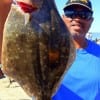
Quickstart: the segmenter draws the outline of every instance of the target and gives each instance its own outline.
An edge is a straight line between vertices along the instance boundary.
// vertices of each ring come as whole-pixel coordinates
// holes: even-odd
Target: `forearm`
[[[1,62],[1,56],[2,44],[3,30],[5,21],[7,16],[10,9],[10,6],[12,2],[12,0],[0,0],[0,64]]]

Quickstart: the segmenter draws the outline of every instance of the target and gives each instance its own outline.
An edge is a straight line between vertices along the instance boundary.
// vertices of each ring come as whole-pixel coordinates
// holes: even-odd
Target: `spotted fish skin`
[[[26,13],[23,12],[18,5],[12,5],[7,19],[4,28],[4,30],[2,56],[3,72],[7,75],[15,79],[25,91],[29,96],[35,96],[37,100],[51,100],[51,98],[52,94],[56,91],[64,74],[68,69],[73,61],[75,56],[75,49],[70,35],[66,27],[57,11],[55,4],[53,0],[32,0],[33,5],[36,5],[38,9],[30,14]]]

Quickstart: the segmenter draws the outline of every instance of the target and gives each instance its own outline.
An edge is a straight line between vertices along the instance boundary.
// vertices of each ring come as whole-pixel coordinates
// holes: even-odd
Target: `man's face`
[[[64,21],[69,30],[73,37],[73,38],[77,38],[75,39],[79,38],[82,39],[80,38],[84,38],[90,27],[93,20],[93,18],[91,17],[87,19],[86,20],[86,16],[85,18],[84,16],[83,12],[84,13],[86,9],[87,12],[87,9],[83,7],[79,6],[73,6],[73,9],[77,12],[75,13],[80,12],[78,17],[77,13],[76,15],[72,17],[64,15],[63,18]],[[84,17],[82,18],[80,17],[80,13],[82,13],[83,15],[82,17]]]

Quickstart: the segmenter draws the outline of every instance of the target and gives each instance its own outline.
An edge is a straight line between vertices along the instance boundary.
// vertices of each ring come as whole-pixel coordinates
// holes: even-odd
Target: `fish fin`
[[[25,25],[29,22],[30,18],[30,14],[29,13],[25,13],[24,17],[25,21]]]

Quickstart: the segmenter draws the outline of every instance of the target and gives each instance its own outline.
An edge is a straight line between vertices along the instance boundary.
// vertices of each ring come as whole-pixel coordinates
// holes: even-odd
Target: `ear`
[[[61,16],[64,17],[64,14]]]
[[[62,17],[63,18],[66,16],[63,14]]]
[[[63,13],[62,18],[62,19],[65,23],[65,17],[66,17]]]
[[[94,20],[94,17],[92,17],[90,21],[91,21],[91,24]]]

